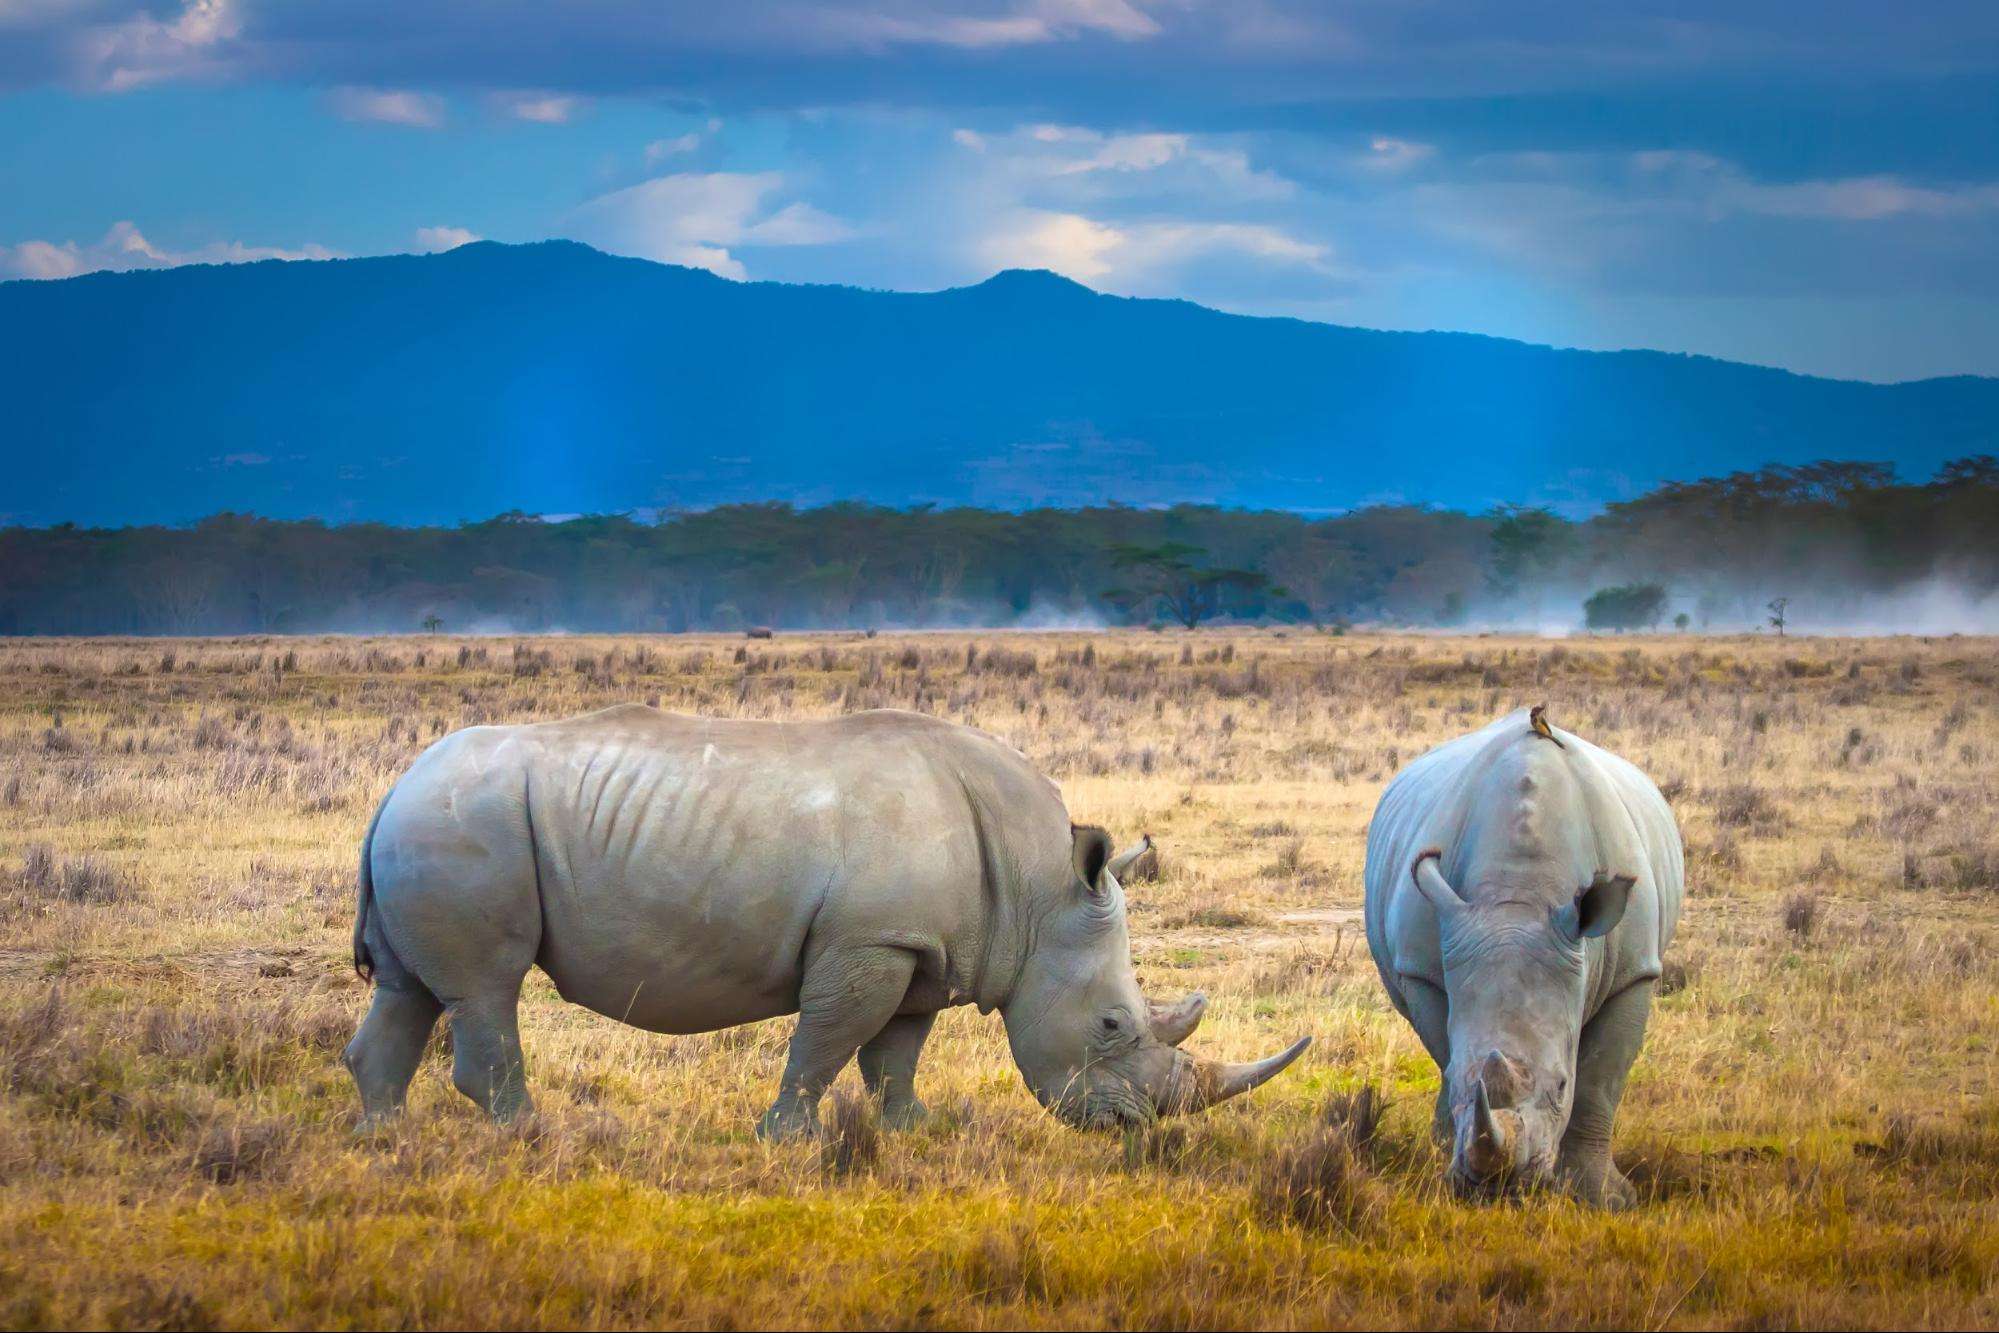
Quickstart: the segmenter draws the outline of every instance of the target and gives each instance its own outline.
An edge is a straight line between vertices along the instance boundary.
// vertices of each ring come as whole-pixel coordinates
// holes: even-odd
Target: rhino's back
[[[1519,710],[1481,729],[1440,745],[1412,762],[1386,788],[1369,827],[1364,878],[1366,923],[1371,951],[1392,993],[1396,990],[1394,971],[1440,975],[1434,914],[1409,878],[1416,854],[1432,846],[1444,849],[1446,878],[1456,875],[1461,836],[1481,793],[1480,777],[1512,746],[1548,744],[1529,732],[1527,710]],[[1589,800],[1588,823],[1596,841],[1600,869],[1633,873],[1638,879],[1626,916],[1600,951],[1592,950],[1596,988],[1610,993],[1627,974],[1657,969],[1659,955],[1674,935],[1684,892],[1681,844],[1676,824],[1655,784],[1630,762],[1559,728],[1563,760]]]
[[[833,939],[882,938],[932,954],[940,967],[950,943],[976,934],[982,925],[982,858],[967,791],[994,794],[1023,844],[1045,843],[1066,818],[1053,788],[1012,751],[977,732],[919,715],[884,711],[806,722],[705,719],[628,706],[520,729],[543,908],[542,964],[566,997],[641,1026],[667,1031],[700,1031],[794,1011],[809,952]]]

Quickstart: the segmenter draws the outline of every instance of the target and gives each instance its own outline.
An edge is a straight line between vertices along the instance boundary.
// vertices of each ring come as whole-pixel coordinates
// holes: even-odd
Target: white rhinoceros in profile
[[[1435,1128],[1451,1142],[1450,1182],[1464,1195],[1553,1181],[1585,1201],[1619,1208],[1632,1202],[1632,1189],[1610,1159],[1613,1123],[1629,1069],[1642,1043],[1663,950],[1674,934],[1683,898],[1683,851],[1674,817],[1654,784],[1630,763],[1543,721],[1539,709],[1520,711],[1420,756],[1388,785],[1368,829],[1364,909],[1370,949],[1393,1005],[1411,1023],[1442,1073]]]
[[[373,1005],[345,1055],[369,1120],[399,1109],[436,1017],[452,1014],[455,1086],[501,1119],[529,1107],[515,1013],[524,974],[539,964],[565,998],[645,1030],[691,1034],[798,1012],[780,1090],[759,1131],[776,1138],[814,1131],[820,1094],[854,1056],[892,1124],[920,1116],[912,1077],[937,1010],[966,1003],[1002,1013],[1014,1059],[1035,1096],[1069,1124],[1105,1128],[1203,1108],[1263,1083],[1305,1047],[1242,1066],[1199,1060],[1175,1048],[1201,1017],[1203,998],[1155,1009],[1141,995],[1131,966],[1119,864],[1102,829],[1072,826],[1057,788],[1012,748],[974,730],[908,712],[880,711],[810,722],[703,720],[631,705],[546,724],[463,729],[428,748],[382,802],[363,846],[354,948],[357,969],[377,982]]]

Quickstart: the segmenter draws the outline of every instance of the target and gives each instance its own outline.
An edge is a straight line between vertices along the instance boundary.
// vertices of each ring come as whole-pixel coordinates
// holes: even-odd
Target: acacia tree
[[[1575,554],[1579,546],[1575,527],[1545,507],[1508,506],[1494,510],[1495,523],[1490,536],[1491,560],[1488,581],[1494,592],[1509,597],[1534,578],[1546,578]]]
[[[1245,597],[1262,591],[1284,592],[1272,587],[1267,576],[1256,570],[1208,566],[1206,549],[1175,541],[1152,547],[1124,544],[1111,547],[1111,563],[1131,580],[1129,585],[1106,590],[1101,596],[1131,613],[1148,606],[1164,610],[1189,630],[1222,611],[1225,596]]]
[[[1654,582],[1602,588],[1592,594],[1583,604],[1586,628],[1621,631],[1655,626],[1666,604],[1667,594],[1664,587]]]

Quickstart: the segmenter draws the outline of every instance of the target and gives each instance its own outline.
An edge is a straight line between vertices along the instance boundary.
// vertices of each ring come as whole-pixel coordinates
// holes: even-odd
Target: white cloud
[[[1126,236],[1116,228],[1077,214],[1036,212],[1019,215],[1000,230],[984,238],[980,248],[989,267],[1048,269],[1080,280],[1099,279],[1111,271],[1110,255],[1126,242]]]
[[[349,121],[382,123],[418,128],[437,128],[444,122],[444,101],[436,95],[414,91],[342,86],[329,93],[329,101],[336,114]]]
[[[647,144],[644,151],[645,165],[650,169],[670,157],[692,153],[701,147],[706,140],[719,132],[724,124],[720,118],[710,118],[701,129],[690,131],[675,137],[658,139]]]
[[[124,92],[171,80],[211,77],[222,72],[227,47],[240,36],[242,24],[236,0],[186,0],[180,13],[168,21],[143,13],[117,23],[88,29],[77,40],[75,51],[84,82],[105,91]],[[7,6],[0,5],[0,18]]]
[[[794,202],[745,229],[742,239],[748,243],[770,245],[816,245],[833,243],[852,237],[852,229],[838,219],[804,202]]]
[[[238,241],[214,242],[193,250],[169,251],[152,244],[131,221],[119,221],[98,242],[28,240],[11,247],[0,247],[0,276],[39,279],[63,278],[94,271],[163,268],[200,263],[242,263],[268,259],[294,260],[339,258],[339,253],[314,243],[292,248],[247,245]]]
[[[1434,146],[1386,136],[1377,136],[1370,141],[1368,154],[1361,163],[1370,170],[1381,172],[1400,172],[1415,166],[1432,157],[1435,151]]]
[[[984,152],[986,147],[985,137],[973,130],[966,128],[954,129],[952,136],[953,141],[961,147],[977,152]]]
[[[415,241],[420,251],[427,253],[442,253],[482,239],[479,235],[465,228],[451,226],[419,227],[415,233]]]
[[[511,94],[502,99],[507,112],[518,119],[532,123],[552,125],[567,123],[584,107],[585,101],[579,97],[542,93]]]
[[[1161,25],[1131,0],[1025,0],[998,14],[989,16],[833,9],[824,17],[824,33],[865,48],[900,45],[937,45],[968,49],[992,49],[1042,44],[1094,34],[1131,42],[1160,35]]]
[[[644,155],[647,166],[653,166],[669,157],[695,151],[702,143],[702,136],[695,131],[671,138],[655,140],[646,145]]]
[[[591,200],[571,215],[577,236],[610,251],[702,268],[739,281],[749,276],[728,247],[746,245],[818,245],[840,240],[853,234],[844,223],[803,202],[793,202],[771,211],[766,200],[785,185],[781,173],[686,173],[666,175]]]
[[[1273,173],[1256,169],[1241,149],[1184,133],[1154,132],[1107,134],[1087,128],[1044,123],[1022,127],[991,145],[1018,174],[1090,182],[1096,194],[1124,187],[1111,184],[1116,180],[1171,175],[1177,186],[1190,192],[1224,190],[1229,201],[1287,198],[1297,192],[1294,183]],[[1151,189],[1174,188],[1163,181]]]
[[[980,256],[988,266],[1046,268],[1082,281],[1103,280],[1116,287],[1151,289],[1185,264],[1206,258],[1227,257],[1305,269],[1327,275],[1334,273],[1329,247],[1297,238],[1276,227],[1258,224],[1169,220],[1109,223],[1078,214],[1026,210],[1010,216],[978,243]]]
[[[1900,216],[1937,217],[1962,216],[1999,209],[1999,186],[1987,185],[1948,190],[1914,186],[1888,175],[1824,180],[1811,180],[1777,185],[1742,182],[1732,183],[1717,193],[1714,201],[1722,208],[1777,217],[1861,222],[1883,220]]]
[[[1112,136],[1102,140],[1096,152],[1086,158],[1068,161],[1056,168],[1061,175],[1101,170],[1124,171],[1147,171],[1163,166],[1189,154],[1189,138],[1186,134],[1143,133]]]

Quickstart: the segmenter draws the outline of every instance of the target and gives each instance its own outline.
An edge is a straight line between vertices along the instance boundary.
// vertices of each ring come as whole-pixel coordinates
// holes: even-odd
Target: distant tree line
[[[1832,597],[1887,590],[1938,574],[1975,593],[1999,589],[1999,459],[1958,459],[1925,483],[1901,483],[1881,464],[1827,462],[1670,484],[1577,522],[1544,508],[1508,507],[1480,515],[1412,506],[1376,506],[1328,518],[1204,507],[1001,510],[742,504],[645,521],[618,515],[550,522],[517,512],[454,528],[405,528],[221,514],[184,528],[0,528],[0,634],[370,631],[646,631],[1093,623],[1198,623],[1205,619],[1446,625],[1531,618],[1614,629],[1652,627],[1661,621],[1759,625],[1773,597]]]

